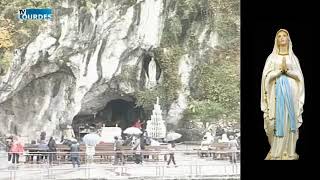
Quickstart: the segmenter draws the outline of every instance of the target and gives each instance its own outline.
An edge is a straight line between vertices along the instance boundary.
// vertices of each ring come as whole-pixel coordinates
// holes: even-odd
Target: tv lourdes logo
[[[18,18],[21,20],[52,20],[52,9],[50,8],[45,8],[39,9],[33,8],[29,8],[27,9],[23,9],[19,10]]]

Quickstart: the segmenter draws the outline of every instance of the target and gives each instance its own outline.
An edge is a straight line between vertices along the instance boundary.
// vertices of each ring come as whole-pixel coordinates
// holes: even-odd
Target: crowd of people
[[[126,135],[123,139],[120,135],[114,137],[113,149],[115,152],[113,165],[123,165],[124,163],[123,146],[129,146],[134,152],[132,159],[136,164],[143,164],[143,159],[148,158],[148,155],[143,155],[142,152],[147,145],[155,145],[160,146],[159,142],[149,137],[146,131],[143,131],[142,124],[139,119],[132,126],[140,129],[143,133],[136,135]],[[240,139],[240,132],[235,131],[232,133],[225,128],[218,126],[216,130],[215,136],[210,132],[206,132],[200,146],[201,150],[209,150],[209,146],[214,142],[223,143],[228,143],[230,148],[235,151],[239,149]],[[57,160],[57,145],[56,138],[51,136],[49,140],[46,140],[45,133],[44,131],[37,143],[33,140],[32,144],[36,145],[38,149],[37,162],[48,161],[50,165]],[[60,143],[67,144],[70,148],[70,154],[69,159],[75,169],[76,166],[80,167],[80,142],[76,140],[72,129],[70,125],[63,133]],[[24,147],[18,136],[12,136],[7,139],[7,143],[8,161],[12,163],[19,163],[19,158],[24,151]],[[169,158],[165,158],[168,168],[171,163],[176,167],[175,151],[176,151],[174,142],[168,142],[167,150]],[[90,162],[95,154],[95,145],[92,146],[86,145],[86,149],[87,161]],[[232,154],[231,161],[236,162],[236,154]],[[33,157],[29,155],[29,157],[33,162]],[[206,153],[202,153],[201,156],[207,155]],[[90,132],[94,134],[94,131]]]
[[[224,129],[223,128],[220,134],[220,132],[215,134],[215,136],[210,133],[211,132],[206,132],[201,142],[200,149],[202,150],[201,157],[205,157],[204,156],[208,157],[211,153],[206,153],[206,151],[210,150],[210,147],[215,143],[223,143],[229,145],[227,146],[229,150],[234,151],[234,153],[232,153],[230,157],[230,161],[234,163],[236,162],[237,156],[236,152],[240,149],[240,132],[234,131],[236,132],[230,131],[229,132]],[[229,133],[232,132],[234,133]]]
[[[50,137],[49,142],[42,138],[41,139],[38,144],[34,141],[31,142],[32,145],[36,145],[37,148],[40,155],[37,156],[37,162],[43,161],[44,160],[49,160],[50,165],[55,159],[56,161],[56,143],[54,137]],[[18,164],[21,156],[24,152],[25,147],[19,136],[9,136],[6,140],[6,150],[8,153],[8,161],[9,163]],[[33,161],[33,156],[29,156],[28,159]]]

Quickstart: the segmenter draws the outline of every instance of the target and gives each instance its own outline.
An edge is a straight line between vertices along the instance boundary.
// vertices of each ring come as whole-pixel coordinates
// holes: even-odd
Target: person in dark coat
[[[76,140],[72,140],[72,143],[70,147],[70,154],[73,166],[74,169],[75,167],[76,162],[79,168],[80,166],[80,149],[79,144]]]
[[[10,137],[6,139],[6,150],[8,153],[8,161],[11,162],[12,154],[10,152],[11,147],[13,142],[12,137]]]
[[[52,137],[51,137],[48,143],[49,153],[49,162],[51,166],[52,164],[52,162],[56,160],[56,150],[57,152],[56,147],[56,143],[54,138]]]
[[[45,161],[47,160],[48,150],[49,150],[47,142],[45,140],[41,140],[39,144],[38,143],[39,155],[37,157],[37,163],[39,163],[41,161]]]
[[[172,161],[176,168],[177,166],[175,160],[174,154],[176,149],[175,148],[175,144],[173,141],[169,143],[168,146],[169,155],[169,159],[167,163],[167,166],[168,168],[171,162]]]

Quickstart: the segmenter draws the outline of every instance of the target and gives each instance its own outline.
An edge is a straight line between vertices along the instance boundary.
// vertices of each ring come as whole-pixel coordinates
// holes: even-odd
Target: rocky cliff
[[[231,10],[236,10],[231,19],[228,32],[217,28],[225,16],[223,11],[218,9],[220,1],[203,0],[199,1],[157,0],[99,0],[89,1],[64,0],[60,1],[51,1],[46,4],[54,9],[54,21],[38,23],[30,28],[19,25],[19,21],[9,16],[16,7],[2,6],[1,20],[9,22],[21,30],[26,29],[29,34],[24,38],[12,41],[12,45],[4,46],[5,38],[0,39],[2,43],[0,54],[1,63],[0,88],[0,133],[15,133],[33,138],[38,135],[34,132],[45,131],[49,134],[59,135],[61,124],[71,124],[75,116],[94,114],[102,110],[110,101],[118,99],[134,103],[148,110],[158,95],[165,112],[164,116],[167,123],[176,124],[181,119],[190,99],[190,75],[193,69],[204,59],[208,59],[217,47],[228,48],[230,44],[239,43],[240,18],[238,14],[239,3],[230,0]],[[149,75],[148,64],[153,57],[156,63],[156,77],[157,83],[152,87],[148,87]],[[10,34],[10,30],[2,22],[2,37],[5,31]],[[11,36],[12,40],[23,33],[15,31]],[[236,65],[239,61],[238,56],[233,56]]]

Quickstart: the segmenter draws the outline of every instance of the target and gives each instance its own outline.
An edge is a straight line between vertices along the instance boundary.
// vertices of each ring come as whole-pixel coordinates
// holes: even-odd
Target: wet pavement
[[[214,160],[210,157],[204,158],[199,158],[196,153],[188,155],[178,152],[175,155],[177,166],[176,168],[172,163],[168,168],[165,161],[161,160],[158,162],[151,162],[145,161],[141,166],[140,164],[128,163],[123,166],[115,166],[110,163],[105,163],[81,164],[80,168],[73,168],[71,164],[65,164],[49,166],[48,164],[23,164],[13,165],[5,161],[0,169],[0,180],[5,179],[20,179],[24,180],[35,179],[240,179],[240,163],[231,163],[226,160]],[[188,147],[181,145],[177,146],[177,150],[186,150],[193,149],[193,147]]]

